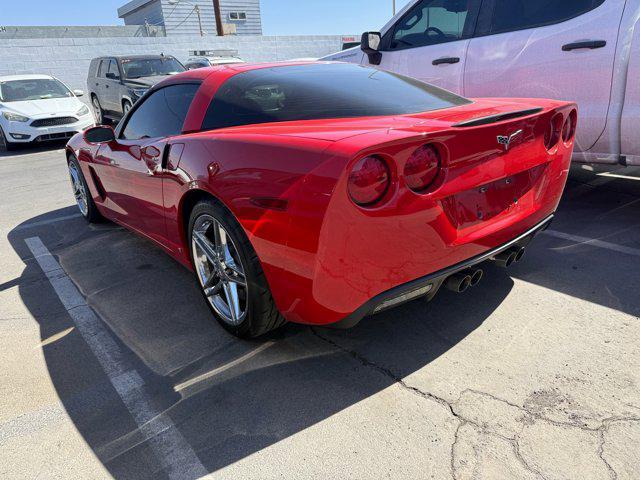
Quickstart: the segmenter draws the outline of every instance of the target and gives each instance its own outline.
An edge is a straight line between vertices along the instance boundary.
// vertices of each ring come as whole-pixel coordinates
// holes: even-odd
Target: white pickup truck
[[[322,59],[377,65],[383,69],[414,77],[469,97],[543,97],[575,101],[579,104],[579,126],[574,160],[583,162],[640,165],[640,29],[636,30],[640,16],[640,0],[413,0],[378,32],[365,32],[361,46],[331,55]]]

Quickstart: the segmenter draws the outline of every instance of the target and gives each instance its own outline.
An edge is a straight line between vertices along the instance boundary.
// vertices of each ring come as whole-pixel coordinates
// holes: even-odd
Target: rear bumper
[[[456,273],[469,269],[493,258],[502,252],[516,246],[525,248],[537,234],[548,228],[555,215],[551,215],[533,227],[515,238],[499,246],[465,261],[404,284],[398,286],[373,297],[350,315],[339,321],[326,326],[334,328],[352,328],[367,316],[381,312],[420,298],[431,300],[438,292],[445,280]]]

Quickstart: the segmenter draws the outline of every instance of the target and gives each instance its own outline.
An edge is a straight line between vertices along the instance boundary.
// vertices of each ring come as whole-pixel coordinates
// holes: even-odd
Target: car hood
[[[132,79],[125,79],[125,85],[134,88],[147,88],[151,87],[164,80],[169,76],[166,75],[160,75],[156,76],[143,77]]]
[[[75,114],[84,104],[75,97],[65,97],[63,98],[58,98],[11,102],[6,102],[1,104],[4,109],[29,117],[48,115]]]

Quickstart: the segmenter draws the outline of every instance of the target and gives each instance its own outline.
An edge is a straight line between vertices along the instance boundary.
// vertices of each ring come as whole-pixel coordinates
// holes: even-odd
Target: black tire
[[[123,117],[127,115],[127,113],[131,110],[132,106],[131,102],[127,101],[129,100],[124,100],[122,105],[123,109]]]
[[[104,123],[105,119],[104,115],[104,111],[101,107],[100,101],[96,95],[92,95],[92,105],[94,113],[95,120],[97,125],[105,124]]]
[[[277,308],[272,295],[257,255],[239,223],[227,209],[214,200],[203,200],[195,205],[190,215],[188,229],[188,235],[191,263],[196,269],[192,245],[192,232],[197,219],[204,214],[214,217],[224,227],[234,244],[241,260],[248,288],[247,314],[240,325],[231,325],[218,315],[208,300],[198,279],[199,274],[195,273],[197,285],[214,317],[228,331],[239,338],[253,338],[261,336],[284,325],[286,321]]]
[[[93,199],[88,186],[81,169],[78,161],[74,155],[70,155],[68,159],[68,165],[74,165],[79,174],[79,178],[82,183],[86,193],[87,210],[85,214],[79,207],[79,210],[83,217],[90,223],[102,223],[105,219],[99,211]],[[73,179],[71,179],[72,187],[73,189]]]
[[[5,152],[12,151],[15,149],[15,145],[13,143],[8,141],[6,137],[2,128],[0,126],[0,152]]]

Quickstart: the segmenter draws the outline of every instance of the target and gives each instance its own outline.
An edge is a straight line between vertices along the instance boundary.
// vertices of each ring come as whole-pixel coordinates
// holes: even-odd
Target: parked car
[[[85,94],[80,90],[71,90],[59,80],[47,75],[16,75],[0,77],[0,151],[10,150],[17,144],[69,139],[77,133],[96,123],[89,108],[77,98]]]
[[[376,66],[426,81],[468,97],[498,96],[505,97],[545,97],[576,100],[580,108],[580,128],[577,136],[575,160],[585,162],[640,165],[640,83],[636,80],[640,75],[640,28],[635,28],[640,17],[640,0],[575,0],[562,2],[554,0],[413,0],[378,32],[368,32],[363,37],[362,47],[335,54],[324,58]]]
[[[470,100],[411,78],[362,66],[340,63],[276,64],[197,70],[174,76],[153,87],[116,127],[94,127],[68,143],[67,161],[78,206],[88,222],[106,217],[154,240],[181,263],[194,270],[207,303],[222,326],[239,336],[258,336],[288,321],[310,324],[352,326],[365,316],[419,297],[431,299],[442,285],[460,293],[483,278],[481,264],[489,259],[505,267],[520,259],[533,236],[550,224],[566,183],[573,145],[577,113],[575,104],[549,100]],[[280,97],[279,107],[257,101],[264,90],[276,91]]]
[[[215,57],[203,57],[193,57],[189,58],[185,64],[185,67],[189,70],[204,68],[221,65],[234,64],[244,63],[244,60],[238,57],[217,56]]]
[[[88,89],[96,118],[99,124],[106,117],[118,120],[130,110],[135,103],[154,85],[168,76],[185,71],[185,67],[174,57],[162,55],[141,55],[137,56],[122,56],[104,57],[93,59],[90,65],[87,82]]]

